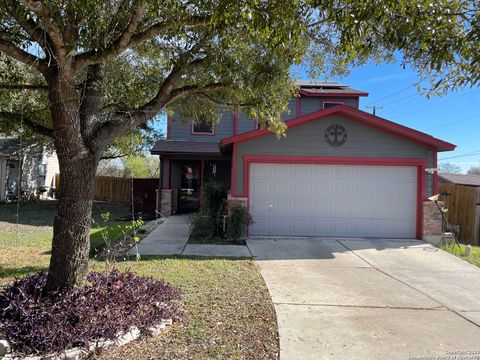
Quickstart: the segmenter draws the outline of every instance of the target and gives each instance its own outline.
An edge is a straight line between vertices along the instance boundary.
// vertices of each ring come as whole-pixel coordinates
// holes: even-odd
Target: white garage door
[[[268,164],[250,164],[249,205],[254,222],[250,229],[250,235],[318,236],[416,238],[417,172],[416,167],[398,166],[364,166],[318,165]]]

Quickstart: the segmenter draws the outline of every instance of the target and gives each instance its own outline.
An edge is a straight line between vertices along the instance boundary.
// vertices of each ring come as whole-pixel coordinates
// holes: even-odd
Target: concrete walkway
[[[323,239],[302,238],[251,239],[246,242],[259,265],[275,305],[279,327],[281,360],[300,359],[411,359],[437,355],[445,355],[447,351],[476,350],[475,358],[480,358],[480,269],[475,266],[422,242],[413,240]]]
[[[252,256],[247,246],[237,245],[231,245],[187,244],[190,234],[189,219],[189,215],[175,215],[167,218],[164,222],[148,235],[135,247],[127,253],[134,256],[137,252],[141,255],[150,256],[165,256],[180,255],[193,256],[216,257],[230,257],[237,258],[252,257]]]

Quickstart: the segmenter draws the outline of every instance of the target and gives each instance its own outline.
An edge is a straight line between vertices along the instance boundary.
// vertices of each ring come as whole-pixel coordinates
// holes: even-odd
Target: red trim
[[[231,187],[230,191],[232,196],[237,196],[236,185],[236,173],[237,163],[236,165],[237,157],[237,146],[234,142],[233,147],[232,155],[231,174]]]
[[[292,128],[298,126],[314,121],[326,118],[329,116],[336,114],[342,115],[349,119],[378,129],[422,144],[432,146],[442,150],[454,150],[456,146],[452,144],[433,137],[429,135],[393,122],[370,114],[346,105],[340,105],[328,109],[322,110],[289,120],[284,121],[288,128]],[[222,139],[221,146],[236,142],[244,142],[255,138],[273,134],[267,129],[260,129],[252,131],[246,132],[233,137]]]
[[[345,102],[341,101],[329,101],[321,100],[320,105],[320,109],[324,110],[325,108],[325,103],[332,104],[345,105]]]
[[[234,115],[233,128],[233,132],[234,136],[238,135],[238,112],[235,112]]]
[[[194,136],[214,136],[215,134],[215,124],[212,124],[212,131],[211,133],[199,132],[194,132],[194,123],[192,119],[191,124],[191,135]]]
[[[353,97],[368,96],[369,94],[365,92],[359,93],[325,93],[309,92],[306,90],[302,90],[302,89],[298,92],[302,95],[312,97]]]
[[[438,193],[438,154],[436,149],[433,149],[433,168],[435,169],[433,173],[433,194],[431,195],[434,195]]]
[[[171,160],[169,159],[167,159],[167,172],[166,176],[167,180],[166,189],[171,189]]]
[[[300,101],[300,97],[299,94],[296,98],[296,117],[300,117],[301,116]]]
[[[250,164],[255,163],[271,163],[294,164],[314,164],[337,165],[360,165],[383,166],[417,166],[417,207],[416,230],[416,235],[417,239],[422,239],[423,231],[423,202],[426,198],[425,193],[426,183],[425,168],[428,162],[424,159],[418,158],[374,158],[352,157],[333,157],[311,156],[296,156],[244,155],[244,192],[243,196],[247,198],[247,205],[248,207],[250,170]]]

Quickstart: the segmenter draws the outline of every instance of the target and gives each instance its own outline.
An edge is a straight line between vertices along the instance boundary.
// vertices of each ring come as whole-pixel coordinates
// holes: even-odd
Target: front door
[[[192,212],[198,210],[200,203],[201,175],[201,161],[186,161],[181,163],[181,182],[180,193],[179,210],[182,212]]]

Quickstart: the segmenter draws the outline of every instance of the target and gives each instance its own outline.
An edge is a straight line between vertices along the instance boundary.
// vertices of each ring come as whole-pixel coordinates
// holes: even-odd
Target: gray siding
[[[252,119],[247,117],[246,115],[239,111],[238,116],[238,134],[239,134],[250,131],[256,129],[256,121]],[[233,135],[233,131],[232,134],[230,135]]]
[[[220,121],[215,128],[215,135],[191,135],[191,121],[180,121],[174,116],[169,119],[170,133],[170,139],[175,140],[204,141],[213,141],[217,142],[222,139],[234,135],[234,115],[228,112],[224,112]],[[300,97],[300,114],[302,115],[321,110],[323,101],[343,102],[347,105],[357,108],[357,103],[355,98],[338,98]],[[238,134],[244,133],[256,129],[256,121],[239,112],[238,117]],[[281,118],[285,121],[296,117],[296,108],[297,98],[293,96],[288,105],[288,111],[282,114]]]
[[[296,116],[296,108],[297,98],[295,97],[291,99],[290,100],[288,106],[288,111],[283,113],[281,117],[281,118],[283,121],[295,118]]]
[[[429,147],[403,139],[399,137],[352,121],[338,115],[334,115],[328,118],[302,125],[288,130],[286,138],[278,139],[273,134],[237,144],[236,172],[235,177],[237,194],[243,194],[244,172],[243,156],[248,154],[257,155],[313,156],[373,157],[391,157],[424,158],[428,160],[428,167],[432,166],[433,154]],[[333,124],[340,124],[346,128],[348,135],[347,142],[339,147],[333,147],[326,143],[324,139],[325,128]],[[432,176],[427,176],[427,195],[432,194],[433,180]]]
[[[181,121],[173,115],[169,120],[169,124],[170,128],[169,133],[169,138],[173,140],[205,141],[217,142],[224,138],[229,137],[233,135],[233,126],[234,122],[233,119],[234,117],[232,113],[224,112],[219,122],[215,126],[215,135],[192,135],[191,130],[191,121]]]

